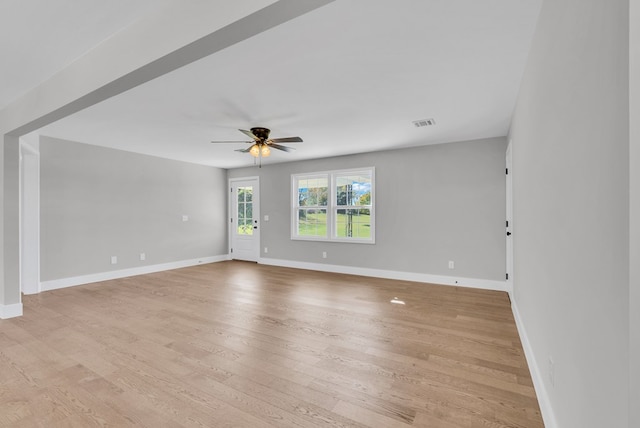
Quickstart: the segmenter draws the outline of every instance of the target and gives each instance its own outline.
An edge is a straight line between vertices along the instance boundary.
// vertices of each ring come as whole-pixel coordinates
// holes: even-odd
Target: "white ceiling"
[[[151,10],[167,4],[169,0],[0,0],[0,52],[3,65],[0,69],[0,109],[6,107],[9,103],[52,76],[111,35],[133,23]]]
[[[275,152],[264,163],[280,162],[507,135],[541,0],[339,0],[217,53],[38,130],[39,134],[225,168],[253,165],[253,158],[233,150],[247,147],[246,143],[210,145],[210,140],[246,140],[236,129],[260,126],[272,128],[272,137],[302,136],[304,144],[289,144],[297,149],[294,153]],[[159,3],[155,0],[55,0],[1,0],[18,13],[18,19],[0,18],[0,36],[29,28],[25,35],[0,44],[3,57],[17,60],[24,72],[12,72],[0,83],[0,107],[48,77],[94,45]],[[436,126],[416,129],[411,121],[434,117]]]

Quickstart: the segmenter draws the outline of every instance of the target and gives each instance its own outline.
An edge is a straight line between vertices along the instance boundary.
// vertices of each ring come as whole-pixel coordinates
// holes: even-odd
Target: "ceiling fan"
[[[270,156],[271,148],[287,152],[290,152],[296,149],[282,145],[278,143],[298,143],[304,141],[299,137],[269,138],[270,129],[261,127],[254,127],[249,130],[238,129],[239,131],[251,138],[251,141],[213,141],[210,143],[244,143],[251,144],[250,148],[242,149],[237,149],[236,151],[250,154],[255,158],[261,158]]]

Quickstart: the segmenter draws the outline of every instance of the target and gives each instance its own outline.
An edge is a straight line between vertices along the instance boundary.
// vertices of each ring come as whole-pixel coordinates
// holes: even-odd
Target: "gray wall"
[[[261,197],[261,215],[269,215],[271,221],[262,223],[262,247],[269,247],[269,253],[261,255],[268,258],[438,275],[444,275],[503,281],[505,276],[505,161],[506,139],[498,138],[365,154],[279,164],[268,166],[229,170],[229,178],[260,175]],[[291,241],[291,174],[364,167],[375,166],[376,245],[301,241]],[[448,260],[455,261],[455,270],[448,270]],[[322,251],[327,251],[327,259],[322,258]]]
[[[512,123],[514,188],[515,303],[520,313],[542,375],[546,391],[560,428],[626,427],[628,418],[629,246],[629,213],[628,0],[556,0],[544,2]],[[549,356],[555,362],[555,387],[550,380]]]
[[[226,170],[192,164],[50,138],[42,137],[40,146],[41,160],[41,277],[43,281],[226,254],[227,250],[226,209]],[[111,255],[118,256],[118,265],[110,265]],[[139,261],[140,252],[146,252],[146,261]],[[189,222],[183,222],[181,215],[189,215]]]

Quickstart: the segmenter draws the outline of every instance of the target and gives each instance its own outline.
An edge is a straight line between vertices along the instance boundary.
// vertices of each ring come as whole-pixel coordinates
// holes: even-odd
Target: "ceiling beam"
[[[335,0],[254,0],[234,3],[232,8],[227,1],[180,1],[126,28],[101,44],[44,83],[0,111],[0,129],[2,134],[23,135],[200,59],[215,53],[325,5]]]

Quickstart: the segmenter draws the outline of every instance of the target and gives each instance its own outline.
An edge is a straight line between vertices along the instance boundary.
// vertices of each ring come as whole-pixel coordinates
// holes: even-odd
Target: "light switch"
[[[269,215],[264,215],[264,221],[267,222],[269,221]]]
[[[189,216],[187,215],[182,215],[182,221],[185,222],[189,221]]]

